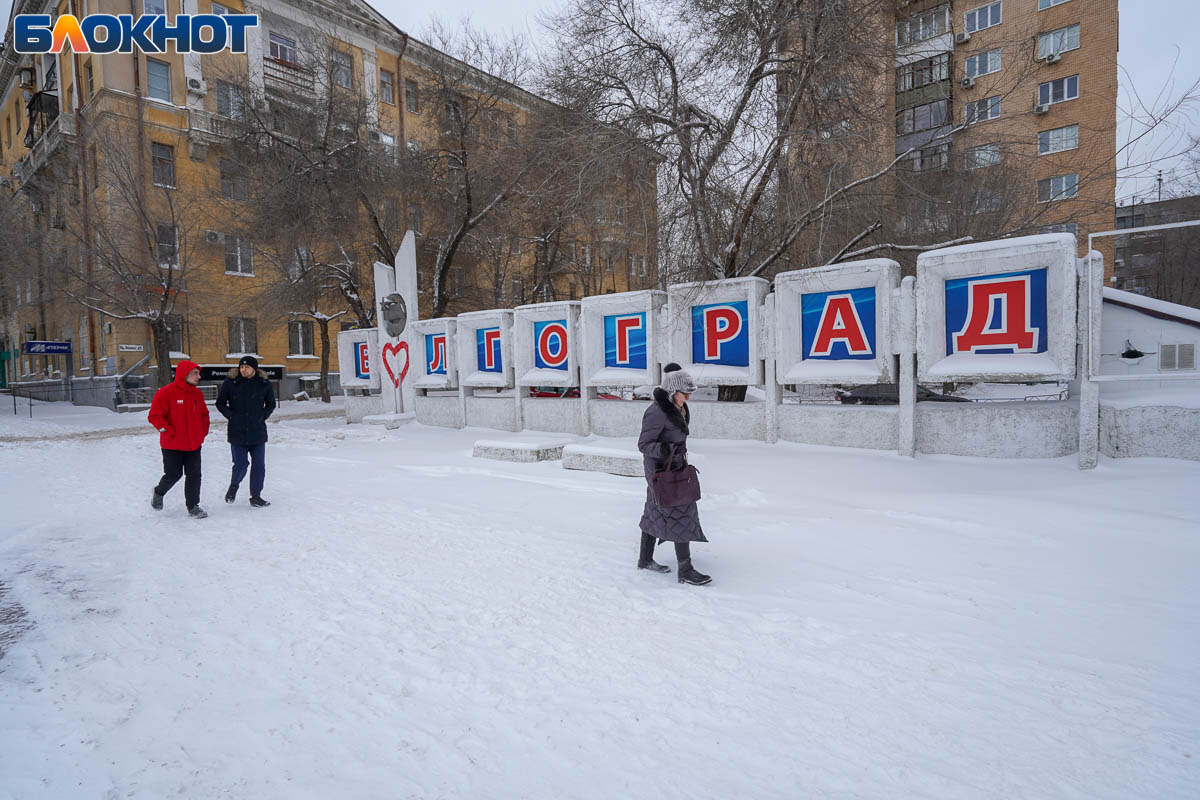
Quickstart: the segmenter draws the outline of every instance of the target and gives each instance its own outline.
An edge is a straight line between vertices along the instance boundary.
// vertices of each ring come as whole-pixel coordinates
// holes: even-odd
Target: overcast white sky
[[[1150,109],[1162,108],[1170,98],[1177,97],[1200,78],[1200,49],[1193,44],[1200,26],[1200,3],[1195,0],[1120,0],[1120,67],[1121,95],[1118,119],[1125,120],[1138,104],[1130,87],[1136,87],[1142,104]],[[566,0],[441,0],[415,3],[410,0],[367,0],[402,29],[419,37],[427,30],[434,15],[451,24],[468,17],[474,25],[497,34],[523,33],[535,41],[548,36],[536,23],[539,14],[560,7]],[[1164,168],[1170,184],[1173,169],[1181,175],[1184,171],[1178,159],[1147,165],[1148,161],[1158,161],[1182,148],[1189,133],[1200,134],[1200,109],[1191,109],[1189,113],[1178,115],[1175,124],[1156,131],[1154,135],[1130,147],[1121,157],[1120,166],[1130,165],[1118,187],[1118,198],[1126,198],[1136,193],[1149,200],[1155,192],[1157,169]],[[1139,132],[1138,127],[1124,122],[1117,138],[1121,147]],[[12,0],[0,0],[0,20],[7,21]],[[1136,108],[1136,117],[1145,118],[1148,108]]]

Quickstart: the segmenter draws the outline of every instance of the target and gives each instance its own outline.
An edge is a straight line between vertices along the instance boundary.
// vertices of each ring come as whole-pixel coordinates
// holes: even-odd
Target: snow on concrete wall
[[[337,349],[340,381],[343,388],[366,388],[374,390],[380,390],[380,370],[370,368],[378,360],[378,343],[377,328],[342,331],[337,334]]]
[[[458,396],[418,395],[415,399],[416,418],[418,422],[435,427],[462,428],[466,425],[462,410],[463,406]]]
[[[1075,239],[1071,234],[1048,234],[953,247],[920,254],[917,267],[917,328],[918,380],[930,382],[955,381],[1050,381],[1075,379],[1077,289]]]
[[[770,284],[762,278],[738,278],[720,281],[679,284],[669,287],[669,310],[667,314],[667,359],[681,364],[693,376],[698,386],[737,385],[761,385],[763,381],[763,321],[762,306]]]
[[[503,396],[489,397],[467,396],[466,401],[466,426],[481,427],[512,431],[520,430],[517,424],[517,408],[512,397]]]
[[[895,451],[898,443],[897,426],[898,406],[825,405],[811,404],[790,404],[779,407],[779,438],[796,443]]]
[[[458,386],[459,369],[457,339],[458,320],[451,318],[439,318],[431,320],[419,321],[413,324],[414,367],[417,377],[415,389],[452,389]]]
[[[893,294],[899,288],[900,266],[890,259],[874,259],[782,273],[775,277],[775,318],[776,380],[780,385],[803,383],[890,383],[896,381],[893,335]]]
[[[581,400],[569,398],[527,398],[521,403],[525,429],[534,431],[569,433],[583,436],[588,434],[580,413]]]
[[[576,300],[519,306],[515,311],[513,326],[514,358],[518,386],[537,386],[570,387],[579,385],[578,330],[580,304]]]
[[[917,404],[917,448],[921,453],[1000,458],[1053,458],[1072,454],[1078,451],[1078,401],[1062,401],[1006,403],[960,403],[926,402]]]
[[[647,290],[589,297],[582,299],[580,328],[582,360],[581,359],[583,386],[628,387],[655,385],[659,382],[659,364],[664,362],[664,344],[660,335],[660,313],[667,299],[666,292]]]
[[[512,388],[514,374],[512,332],[513,310],[488,310],[462,314],[457,317],[457,342],[461,384],[468,387]]]
[[[1113,458],[1144,456],[1200,460],[1200,408],[1186,408],[1175,406],[1127,406],[1102,403],[1100,411],[1101,421],[1100,448],[1102,453]]]

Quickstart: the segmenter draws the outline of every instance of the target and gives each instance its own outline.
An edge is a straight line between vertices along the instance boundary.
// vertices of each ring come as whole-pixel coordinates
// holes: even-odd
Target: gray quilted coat
[[[696,502],[672,508],[660,508],[654,498],[652,484],[654,473],[664,468],[671,444],[677,445],[673,468],[681,468],[686,462],[686,441],[689,431],[690,414],[686,403],[681,411],[670,400],[664,390],[657,387],[654,391],[654,401],[644,412],[638,448],[643,455],[644,471],[647,482],[647,497],[640,525],[642,531],[664,541],[678,542],[707,541],[700,524]]]

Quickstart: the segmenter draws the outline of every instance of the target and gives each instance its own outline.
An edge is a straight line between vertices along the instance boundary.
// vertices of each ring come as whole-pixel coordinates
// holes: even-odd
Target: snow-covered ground
[[[0,395],[0,440],[66,436],[83,433],[101,434],[125,430],[136,430],[148,435],[154,433],[147,420],[148,409],[121,413],[98,407],[73,405],[69,402],[44,402],[33,399],[30,413],[30,398],[16,398],[15,411],[11,395]],[[344,396],[333,396],[329,405],[313,400],[301,402],[290,400],[281,401],[273,416],[276,421],[288,417],[340,412],[344,409]],[[209,408],[211,421],[214,429],[224,425],[224,420],[210,401]],[[223,426],[218,434],[223,438]]]
[[[711,543],[693,548],[697,566],[715,577],[708,587],[690,587],[634,568],[644,481],[562,470],[557,462],[514,464],[471,459],[471,442],[497,432],[347,426],[336,420],[285,420],[271,428],[266,510],[220,503],[229,457],[219,434],[205,447],[207,521],[186,519],[179,485],[158,514],[147,503],[161,463],[151,435],[0,445],[0,798],[603,798],[1191,798],[1200,784],[1200,463],[1146,459],[1106,460],[1093,472],[1078,472],[1074,460],[990,461],[736,442],[692,441],[706,493],[700,512]],[[633,448],[629,440],[593,440],[597,445]]]

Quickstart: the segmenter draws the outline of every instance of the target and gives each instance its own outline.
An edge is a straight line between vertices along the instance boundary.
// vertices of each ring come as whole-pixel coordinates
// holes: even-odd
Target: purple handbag
[[[661,508],[671,508],[697,502],[701,497],[701,493],[697,468],[688,464],[677,470],[671,469],[676,448],[672,443],[666,462],[666,469],[655,472],[653,480],[653,491],[657,505]]]

